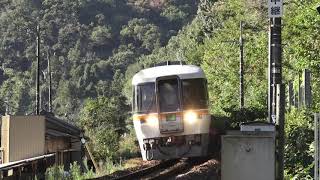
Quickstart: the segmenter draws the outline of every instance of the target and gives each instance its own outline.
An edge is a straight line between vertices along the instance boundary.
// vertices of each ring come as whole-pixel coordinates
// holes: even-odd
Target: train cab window
[[[179,97],[178,86],[178,80],[176,79],[169,79],[165,80],[159,80],[158,83],[159,101],[160,112],[170,112],[179,111],[180,109]]]
[[[186,109],[206,109],[208,106],[208,100],[206,79],[198,78],[196,79],[186,79],[182,81],[183,97],[183,108]]]
[[[146,83],[144,84],[138,85],[136,91],[136,97],[135,95],[136,102],[135,100],[136,106],[135,111],[139,113],[149,113],[156,112],[156,106],[155,87],[155,83]]]

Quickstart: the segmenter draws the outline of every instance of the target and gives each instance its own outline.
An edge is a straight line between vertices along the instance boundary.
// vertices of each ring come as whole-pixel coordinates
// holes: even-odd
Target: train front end
[[[141,152],[144,160],[159,159],[169,159],[185,157],[205,156],[207,153],[209,137],[210,117],[208,110],[208,105],[207,82],[202,69],[196,66],[188,65],[169,65],[165,66],[161,66],[145,69],[135,75],[132,82],[133,86],[133,119],[136,135],[138,139]]]

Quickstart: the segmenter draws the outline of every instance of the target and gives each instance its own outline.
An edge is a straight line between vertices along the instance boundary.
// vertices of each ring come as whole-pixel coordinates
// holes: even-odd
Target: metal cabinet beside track
[[[222,149],[221,153],[222,157],[221,161],[222,180],[271,180],[275,179],[275,140],[273,132],[265,133],[246,134],[242,132],[238,131],[238,133],[227,135],[222,136]]]

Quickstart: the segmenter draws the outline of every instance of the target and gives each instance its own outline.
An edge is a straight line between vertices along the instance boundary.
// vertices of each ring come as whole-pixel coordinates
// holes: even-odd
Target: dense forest
[[[52,65],[53,101],[53,110],[54,114],[83,128],[89,137],[96,158],[105,161],[110,159],[114,161],[120,156],[130,157],[137,153],[130,117],[131,77],[142,68],[149,67],[158,62],[169,60],[180,60],[201,66],[207,75],[212,114],[232,117],[234,109],[238,108],[238,98],[239,48],[237,42],[240,34],[239,27],[240,21],[244,21],[245,57],[245,108],[255,112],[266,112],[267,102],[268,22],[267,7],[264,1],[256,0],[126,0],[77,0],[73,1],[53,0],[0,0],[0,114],[31,114],[35,112],[36,37],[36,25],[41,27],[41,106],[44,111],[48,109],[48,74],[47,60],[50,59]],[[312,112],[320,112],[320,17],[315,8],[318,2],[310,0],[306,1],[292,0],[285,5],[283,21],[283,58],[284,84],[290,80],[294,81],[295,91],[298,87],[299,78],[298,73],[305,69],[310,69],[312,73],[312,81],[313,103],[311,109],[288,107],[286,115],[286,177],[291,178],[311,178],[313,171],[313,131]]]

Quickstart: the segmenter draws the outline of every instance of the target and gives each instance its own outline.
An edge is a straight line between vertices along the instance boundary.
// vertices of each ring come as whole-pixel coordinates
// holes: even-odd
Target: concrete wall
[[[2,129],[1,146],[3,147],[4,155],[4,159],[3,163],[5,163],[23,159],[30,158],[36,156],[43,155],[45,151],[45,118],[42,116],[3,116],[2,120],[2,124],[1,131]]]

